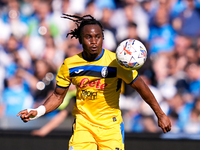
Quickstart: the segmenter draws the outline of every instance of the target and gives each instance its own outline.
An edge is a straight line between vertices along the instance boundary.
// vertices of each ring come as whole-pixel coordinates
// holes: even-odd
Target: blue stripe
[[[96,61],[100,59],[103,55],[105,50],[103,48],[101,54],[101,55],[94,60],[92,61]],[[82,54],[83,58],[88,61],[90,61],[84,54],[83,52]]]
[[[70,86],[66,87],[62,87],[58,85],[55,86],[62,89],[66,89]]]
[[[101,72],[102,70],[105,66],[100,66],[92,65],[88,65],[86,66],[82,66],[71,68],[69,70],[70,74],[76,71],[77,71],[77,72],[81,70],[84,71],[92,71]],[[113,67],[107,67],[109,73],[110,72],[116,72],[117,70],[117,68]]]
[[[131,85],[139,76],[138,74],[135,79],[129,84]]]
[[[94,60],[96,61],[100,59],[103,55],[104,53],[104,49],[102,49],[102,51],[101,55],[97,58]]]
[[[125,135],[124,125],[123,121],[120,125],[121,127],[121,131],[123,143],[124,145]]]

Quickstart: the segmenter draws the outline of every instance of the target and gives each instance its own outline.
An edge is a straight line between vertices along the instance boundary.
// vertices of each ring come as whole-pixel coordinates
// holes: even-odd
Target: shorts
[[[81,119],[77,119],[73,126],[73,128],[74,132],[69,142],[69,150],[124,150],[124,128],[123,121],[121,124],[117,124],[111,128],[100,128],[99,126],[95,125],[92,124],[87,121]]]

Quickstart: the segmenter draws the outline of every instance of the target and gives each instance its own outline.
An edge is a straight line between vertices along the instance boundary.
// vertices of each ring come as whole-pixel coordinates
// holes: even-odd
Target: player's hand
[[[32,118],[36,116],[37,115],[37,111],[35,110],[31,110],[29,113],[27,109],[21,111],[16,115],[21,117],[20,118],[24,121],[22,122],[26,122],[30,121],[30,118]]]
[[[171,129],[171,122],[169,118],[164,114],[162,116],[158,118],[158,126],[162,128],[163,132],[166,133],[170,131]]]

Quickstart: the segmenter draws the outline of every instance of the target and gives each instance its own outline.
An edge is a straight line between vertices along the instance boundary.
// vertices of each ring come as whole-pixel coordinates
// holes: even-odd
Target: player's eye
[[[99,34],[97,37],[96,35],[96,39],[100,39],[100,38]]]
[[[91,39],[91,36],[87,35],[89,36],[85,36],[86,39]]]

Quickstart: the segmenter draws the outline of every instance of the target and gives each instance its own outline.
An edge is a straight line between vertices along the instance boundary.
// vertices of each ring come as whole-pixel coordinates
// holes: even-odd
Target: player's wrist
[[[30,117],[30,120],[34,120],[42,116],[46,113],[46,109],[44,105],[40,105],[38,108],[34,109],[27,109],[28,113],[32,110],[37,111],[37,115],[33,117]]]

